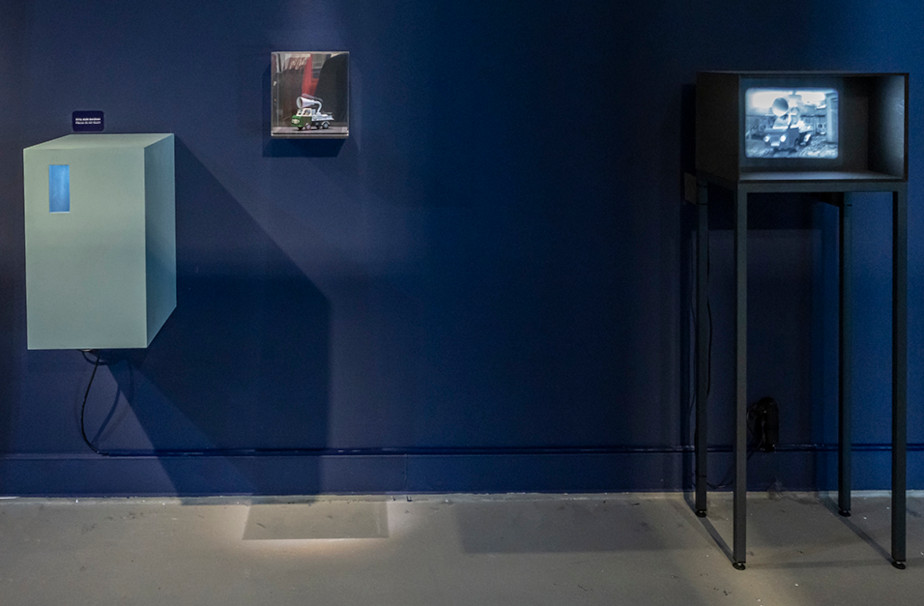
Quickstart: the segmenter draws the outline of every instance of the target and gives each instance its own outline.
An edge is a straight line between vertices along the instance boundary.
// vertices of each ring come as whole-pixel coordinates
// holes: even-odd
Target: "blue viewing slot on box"
[[[52,213],[68,213],[70,210],[70,184],[69,165],[49,165],[49,211]]]

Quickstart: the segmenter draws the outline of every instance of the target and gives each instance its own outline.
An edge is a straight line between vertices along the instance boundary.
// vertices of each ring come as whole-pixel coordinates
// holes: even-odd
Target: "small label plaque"
[[[74,132],[100,132],[104,130],[104,113],[101,111],[74,111],[72,114],[72,126]]]

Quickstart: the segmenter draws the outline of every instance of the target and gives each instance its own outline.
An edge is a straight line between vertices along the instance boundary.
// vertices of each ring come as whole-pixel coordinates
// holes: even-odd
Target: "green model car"
[[[291,124],[299,130],[307,128],[313,128],[328,129],[333,118],[331,114],[323,112],[318,108],[312,107],[302,107],[291,117]]]

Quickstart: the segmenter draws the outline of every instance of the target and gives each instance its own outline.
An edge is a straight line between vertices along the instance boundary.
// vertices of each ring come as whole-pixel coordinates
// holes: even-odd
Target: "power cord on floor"
[[[723,477],[722,481],[717,484],[714,484],[707,481],[707,487],[711,490],[721,490],[730,487],[734,483],[732,477],[735,470],[735,465],[731,464]],[[748,445],[747,452],[746,461],[749,461],[752,456],[757,450]]]
[[[755,452],[773,452],[779,439],[778,418],[778,404],[773,398],[765,397],[749,407],[747,418],[747,450],[746,461],[749,461]],[[731,476],[735,468],[734,462],[724,475],[722,481],[717,484],[707,482],[707,486],[714,491],[727,488],[733,484]]]
[[[80,350],[85,360],[93,364],[93,369],[86,387],[80,411],[80,427],[83,440],[90,449],[97,454],[104,454],[89,438],[86,432],[85,419],[87,403],[89,394],[102,359],[102,355],[99,351],[91,350]],[[91,360],[87,354],[95,354],[95,360]]]

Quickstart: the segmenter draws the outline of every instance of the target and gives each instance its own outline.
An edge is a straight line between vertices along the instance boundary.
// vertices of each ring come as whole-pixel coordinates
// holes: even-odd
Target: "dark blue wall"
[[[857,2],[799,2],[769,11],[758,2],[523,3],[333,0],[248,2],[0,0],[0,494],[187,494],[364,491],[680,489],[690,484],[691,212],[682,202],[682,173],[691,160],[692,86],[697,69],[818,69],[911,72],[911,99],[921,99],[923,7],[910,1],[886,11]],[[74,109],[103,109],[108,131],[176,133],[178,308],[148,351],[107,352],[88,399],[87,432],[110,456],[98,456],[84,447],[77,420],[92,368],[78,352],[26,352],[21,148],[66,134]],[[831,488],[836,386],[833,319],[835,215],[785,198],[755,202],[752,247],[752,395],[780,400],[785,452],[752,458],[752,487]],[[857,210],[857,281],[856,488],[888,487],[888,454],[874,445],[889,442],[889,219],[887,201],[869,195]],[[344,142],[269,140],[269,53],[275,50],[350,50],[351,54],[351,137]],[[713,441],[719,450],[730,442],[730,235],[718,216],[713,241]],[[921,270],[920,103],[911,103],[910,441],[922,445]],[[918,445],[910,454],[910,484],[924,486]],[[719,482],[730,460],[720,451],[710,472]]]

